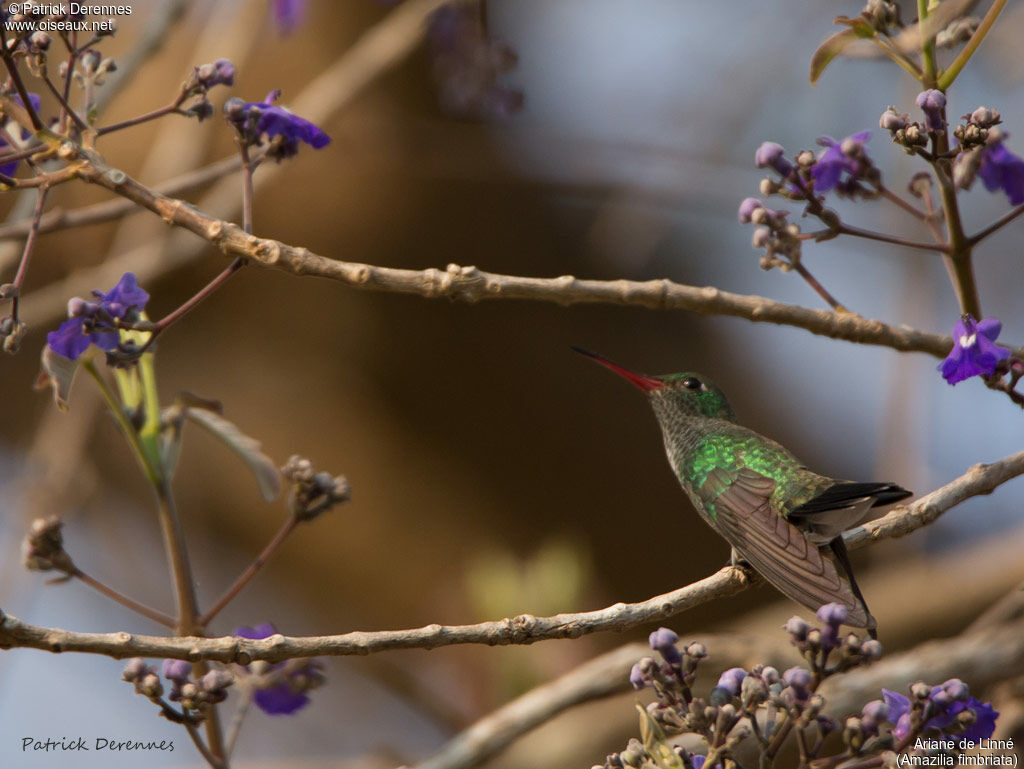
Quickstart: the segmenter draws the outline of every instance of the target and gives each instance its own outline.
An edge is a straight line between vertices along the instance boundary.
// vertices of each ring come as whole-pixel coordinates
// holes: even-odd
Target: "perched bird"
[[[847,529],[860,523],[872,507],[888,505],[912,494],[894,483],[848,482],[813,473],[780,444],[736,423],[734,413],[721,390],[702,375],[688,372],[658,376],[636,373],[585,349],[573,348],[618,374],[646,393],[660,425],[670,465],[700,516],[733,547],[732,562],[745,561],[786,596],[813,610],[835,601],[846,607],[850,626],[867,628],[874,638],[877,625],[854,578],[842,534]],[[819,549],[828,545],[845,575],[845,580]]]

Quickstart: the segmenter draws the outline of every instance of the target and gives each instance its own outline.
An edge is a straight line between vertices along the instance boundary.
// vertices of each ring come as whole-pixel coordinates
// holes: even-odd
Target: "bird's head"
[[[653,376],[632,371],[597,354],[578,347],[572,347],[577,352],[587,356],[624,378],[646,394],[659,415],[692,416],[734,421],[734,414],[724,394],[716,385],[701,374],[689,372]]]

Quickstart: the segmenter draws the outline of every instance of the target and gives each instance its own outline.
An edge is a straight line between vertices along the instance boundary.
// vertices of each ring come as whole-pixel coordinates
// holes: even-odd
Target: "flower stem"
[[[850,311],[837,301],[810,272],[806,268],[800,261],[792,263],[793,268],[815,291],[823,299],[837,312],[848,312]]]
[[[190,564],[182,526],[176,507],[169,481],[163,479],[154,486],[158,503],[158,515],[168,558],[171,568],[178,611],[177,625],[176,629],[179,635],[195,635],[203,633],[201,625],[198,621],[197,603]]]
[[[213,769],[225,769],[225,763],[221,760],[214,756],[203,742],[196,728],[193,724],[186,722],[184,725],[195,746],[202,756]]]
[[[180,319],[199,304],[225,282],[239,269],[245,264],[245,260],[238,256],[233,262],[198,292],[176,309],[155,323],[150,330],[152,335],[142,349],[143,351],[151,345],[158,334]]]
[[[929,217],[928,214],[922,211],[911,203],[905,200],[887,187],[880,183],[876,186],[881,195],[891,202],[921,221],[927,221]]]
[[[972,247],[996,231],[1012,221],[1022,214],[1024,214],[1024,204],[1012,210],[974,235],[967,239],[968,244]]]
[[[248,151],[248,144],[243,138],[239,137],[239,145],[242,162],[243,188],[243,230],[249,234],[253,234],[253,176],[255,167]]]
[[[27,235],[19,266],[13,281],[16,291],[12,301],[11,317],[17,323],[20,293],[37,237],[44,206],[49,187],[41,185],[38,189],[36,204],[32,216],[30,229]]]
[[[995,0],[982,20],[972,36],[950,65],[941,75],[938,79],[937,86],[940,90],[945,91],[950,87],[966,64],[976,51],[990,30],[1006,3],[1006,0]]]
[[[175,624],[174,619],[167,615],[132,599],[87,574],[76,566],[69,574],[116,602],[157,623],[169,628],[174,628]]]
[[[972,243],[965,234],[959,209],[956,190],[952,177],[952,165],[950,159],[937,159],[932,163],[939,190],[941,204],[949,241],[948,248],[944,253],[944,258],[949,275],[955,289],[962,314],[969,314],[978,319],[983,318],[973,269],[972,256]],[[948,130],[934,134],[932,143],[933,155],[938,158],[947,152],[949,147]]]
[[[918,18],[918,31],[921,36],[921,51],[923,70],[921,78],[922,88],[928,89],[937,87],[936,80],[937,67],[936,67],[934,38],[929,39],[925,38],[925,27],[924,23],[928,15],[929,0],[917,0]]]
[[[298,520],[293,514],[285,522],[260,554],[236,580],[234,584],[217,600],[215,604],[200,617],[199,623],[205,627],[249,582],[276,552],[298,524]]]
[[[181,102],[177,100],[170,104],[139,116],[106,126],[97,129],[97,135],[101,136],[130,127],[131,127],[177,112]]]
[[[246,687],[242,696],[241,702],[239,702],[228,730],[226,744],[226,756],[230,757],[234,750],[244,720],[251,706],[253,693],[251,688]]]
[[[840,222],[837,233],[844,234],[906,247],[943,253],[948,253],[951,247],[944,243],[931,243],[916,241],[912,241],[899,237],[862,229]]]
[[[44,73],[43,81],[60,104],[62,109],[62,114],[66,114],[76,125],[82,131],[87,130],[88,126],[66,100],[62,93]]]
[[[919,67],[912,61],[908,59],[905,55],[886,40],[876,37],[875,36],[874,41],[888,58],[902,68],[916,80],[921,80],[922,73]]]
[[[97,384],[102,395],[114,417],[126,438],[147,478],[156,489],[161,483],[161,474],[160,469],[152,466],[148,455],[134,426],[129,422],[113,392],[98,371],[93,361],[87,360],[82,364],[84,368]]]

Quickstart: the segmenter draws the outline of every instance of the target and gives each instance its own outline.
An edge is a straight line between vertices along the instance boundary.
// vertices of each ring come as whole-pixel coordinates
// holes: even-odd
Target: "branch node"
[[[272,240],[267,240],[255,239],[255,244],[253,251],[254,257],[263,264],[272,265],[276,264],[280,260],[281,254],[281,248],[279,242]]]
[[[112,185],[119,186],[124,183],[127,178],[127,174],[122,170],[114,168],[110,168],[105,171],[104,175]]]
[[[224,228],[223,223],[219,220],[211,220],[206,228],[206,237],[213,245],[220,246],[224,237]]]

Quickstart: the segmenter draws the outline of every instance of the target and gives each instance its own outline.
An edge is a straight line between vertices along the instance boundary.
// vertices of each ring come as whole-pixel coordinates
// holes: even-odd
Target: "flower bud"
[[[792,163],[784,157],[784,149],[780,144],[773,142],[763,142],[755,153],[755,162],[758,168],[770,167],[783,177],[787,177],[792,170]]]
[[[1001,119],[1000,113],[996,110],[981,106],[971,113],[968,119],[972,123],[982,128],[988,128],[1000,123]]]
[[[931,132],[938,132],[945,128],[946,123],[941,116],[946,105],[946,97],[942,92],[936,89],[928,89],[918,95],[916,100],[917,106],[925,113],[925,128]]]
[[[667,628],[661,627],[649,635],[649,644],[652,649],[658,651],[669,664],[675,665],[681,662],[682,658],[678,650],[675,645],[679,640],[678,634]]]
[[[707,650],[705,645],[699,642],[693,642],[688,644],[685,650],[686,655],[697,660],[707,657]]]
[[[931,691],[931,687],[923,682],[916,682],[910,686],[910,692],[913,697],[919,700],[923,700],[929,698]]]
[[[738,216],[739,222],[744,224],[751,222],[756,211],[763,209],[764,205],[758,198],[748,197],[742,201],[738,209]]]
[[[133,683],[149,672],[149,668],[143,659],[137,657],[129,660],[122,672],[122,680]]]
[[[800,641],[805,640],[809,629],[808,623],[798,616],[793,616],[785,623],[784,628],[795,640]]]

